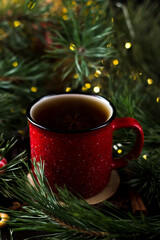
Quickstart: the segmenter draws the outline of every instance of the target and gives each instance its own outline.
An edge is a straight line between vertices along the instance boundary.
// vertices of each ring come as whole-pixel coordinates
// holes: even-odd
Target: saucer
[[[120,178],[116,170],[112,170],[111,173],[111,175],[109,181],[103,190],[99,193],[94,196],[87,199],[85,199],[88,204],[93,205],[100,203],[106,200],[112,196],[117,190],[119,186],[120,182]],[[32,186],[36,186],[35,185],[30,174],[27,175],[29,182],[30,182]]]
[[[119,186],[120,182],[120,178],[116,170],[112,170],[111,175],[109,181],[105,187],[101,192],[94,196],[90,198],[86,199],[86,202],[91,205],[94,205],[102,202],[106,200],[112,196],[117,190]]]

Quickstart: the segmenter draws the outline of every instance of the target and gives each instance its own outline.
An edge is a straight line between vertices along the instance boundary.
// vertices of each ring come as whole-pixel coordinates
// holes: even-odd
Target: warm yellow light
[[[148,77],[147,82],[149,85],[153,84],[153,79],[149,78]]]
[[[21,25],[21,22],[17,20],[16,19],[13,23],[14,27],[17,27]]]
[[[112,44],[110,42],[108,45],[107,43],[107,48],[112,46]]]
[[[139,75],[142,75],[142,72],[140,72]]]
[[[31,86],[31,91],[33,92],[37,92],[37,88],[33,86],[32,88]]]
[[[18,65],[18,61],[17,63],[16,61],[12,63],[13,68],[14,67],[17,67]]]
[[[99,86],[95,86],[93,89],[93,90],[95,93],[99,93],[100,91],[100,87]]]
[[[18,130],[18,134],[19,133],[23,135],[25,134],[24,131],[25,130]]]
[[[119,64],[119,63],[118,59],[114,59],[113,61],[113,65],[115,65],[115,66]]]
[[[26,109],[23,109],[21,110],[22,114],[26,114]]]
[[[156,100],[157,104],[158,103],[160,102],[160,97],[157,97]]]
[[[68,12],[67,8],[63,7],[62,11],[64,14],[68,13]]]
[[[69,19],[68,15],[63,15],[63,20],[67,21]]]
[[[114,18],[111,18],[111,22],[113,23],[114,22]]]
[[[75,51],[76,47],[75,44],[71,43],[69,48],[70,48],[71,51]]]
[[[82,88],[82,91],[86,91],[87,89],[84,85]]]
[[[118,154],[120,154],[122,153],[122,149],[118,149],[117,153],[118,151]]]
[[[91,88],[91,84],[90,83],[86,83],[85,86],[87,89]]]
[[[131,48],[132,44],[130,42],[126,42],[125,45],[126,50],[127,49]]]
[[[92,4],[92,0],[88,0],[90,1],[87,1],[86,5],[88,6]]]
[[[147,154],[143,155],[143,157],[146,161],[147,158],[147,155],[145,155]]]
[[[76,74],[74,74],[73,78],[76,79],[78,79],[79,75],[77,72]]]
[[[96,70],[96,72],[94,74],[95,77],[99,77],[101,75],[101,71],[100,70]]]
[[[68,92],[72,91],[71,90],[71,87],[67,87],[65,91]]]

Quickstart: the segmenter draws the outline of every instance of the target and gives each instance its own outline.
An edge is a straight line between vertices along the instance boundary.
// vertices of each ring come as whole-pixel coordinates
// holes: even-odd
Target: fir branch
[[[24,152],[22,152],[11,160],[5,165],[2,168],[1,166],[0,175],[0,193],[4,196],[6,197],[11,196],[5,187],[5,183],[3,182],[8,182],[8,183],[13,185],[13,181],[14,182],[14,184],[16,179],[15,174],[18,176],[22,169],[24,164],[22,164],[26,159],[26,153]],[[7,140],[4,139],[3,134],[1,134],[0,139],[0,160],[4,157],[6,157],[7,153],[12,149],[17,141],[13,139]]]
[[[106,18],[104,9],[99,13],[95,12],[96,4],[100,4],[99,0],[93,4],[93,8],[87,5],[85,1],[81,1],[76,8],[72,6],[71,1],[63,1],[64,6],[66,6],[68,19],[67,21],[63,19],[59,19],[59,31],[52,29],[52,42],[51,49],[47,50],[48,54],[47,57],[60,59],[58,63],[58,67],[64,68],[63,64],[65,58],[65,62],[68,62],[67,68],[61,78],[66,79],[69,75],[73,79],[74,74],[78,74],[73,86],[76,87],[83,84],[85,78],[88,78],[89,74],[99,67],[103,58],[107,59],[112,57],[114,52],[112,48],[109,51],[106,46],[112,41],[112,29],[111,24]],[[55,66],[55,71],[58,71],[57,66]]]
[[[160,152],[155,150],[154,152],[150,152],[149,154],[146,154],[146,161],[144,158],[140,158],[136,160],[129,162],[127,169],[131,177],[131,180],[127,183],[137,191],[141,193],[141,194],[145,200],[148,206],[154,205],[156,204],[159,208],[160,206],[160,175],[159,177],[160,169],[160,161],[159,163]]]
[[[97,209],[87,204],[86,200],[78,199],[65,189],[59,189],[59,196],[54,194],[51,190],[44,175],[44,165],[38,163],[38,167],[34,166],[37,180],[31,171],[30,172],[34,183],[34,187],[23,172],[21,178],[17,177],[17,187],[13,189],[6,181],[6,187],[9,192],[15,195],[15,197],[28,204],[24,208],[24,212],[13,211],[7,210],[10,216],[9,226],[16,230],[23,230],[31,228],[34,230],[41,230],[48,233],[45,234],[45,239],[72,239],[73,235],[75,239],[113,239],[111,238],[120,239],[137,239],[145,236],[148,240],[153,233],[153,236],[160,236],[158,231],[160,218],[158,216],[153,218],[147,218],[143,216],[140,218],[136,218],[125,213],[118,215],[113,213],[120,213],[116,207],[106,202],[107,209],[105,214]],[[44,238],[43,235],[38,237]],[[153,220],[154,220],[155,225],[153,225]]]

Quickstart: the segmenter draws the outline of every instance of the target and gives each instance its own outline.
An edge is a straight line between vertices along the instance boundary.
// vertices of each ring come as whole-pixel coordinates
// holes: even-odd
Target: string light
[[[30,1],[28,5],[29,10],[30,9],[33,9],[35,7],[36,3],[32,1]]]
[[[75,44],[71,43],[69,48],[70,48],[71,51],[75,51],[76,47]]]
[[[21,112],[21,113],[25,115],[26,113],[26,109],[22,109]]]
[[[71,5],[72,3],[72,6],[74,6],[76,5],[76,1],[72,1]]]
[[[18,20],[15,20],[13,23],[13,24],[15,28],[20,26],[21,24],[22,23]]]
[[[156,100],[157,104],[158,103],[160,102],[160,97],[157,97]]]
[[[113,61],[113,65],[115,65],[115,66],[119,64],[119,63],[118,59],[114,59]]]
[[[12,63],[13,68],[14,67],[17,67],[18,66],[18,62],[16,61]]]
[[[114,18],[111,18],[111,22],[113,23],[114,22]]]
[[[112,44],[110,42],[108,45],[107,43],[107,48],[112,46]]]
[[[130,42],[126,42],[125,44],[125,48],[128,49],[130,49],[132,45]]]
[[[143,155],[143,157],[146,161],[147,158],[147,155],[145,155],[147,154]]]
[[[65,91],[68,92],[72,91],[71,90],[71,87],[66,87]]]
[[[90,1],[87,1],[86,5],[88,6],[92,4],[92,0],[88,0]]]
[[[113,147],[117,152],[118,148],[117,145],[113,145]]]
[[[75,74],[74,74],[73,78],[76,79],[80,78],[79,77],[79,74],[77,73]]]
[[[95,86],[93,89],[93,90],[95,93],[99,93],[100,91],[100,87],[99,86]]]
[[[86,91],[88,89],[84,86],[82,86],[82,91]]]
[[[18,130],[18,134],[19,133],[23,135],[26,133],[22,130]]]
[[[90,83],[86,83],[85,86],[87,89],[91,88],[91,84]]]
[[[139,74],[141,77],[142,73],[142,72],[140,72]]]
[[[153,84],[153,79],[149,78],[148,77],[147,82],[149,85]]]
[[[69,19],[68,15],[63,15],[63,20],[67,21]]]
[[[100,70],[96,70],[96,72],[94,74],[95,77],[99,77],[101,75],[101,71]]]
[[[122,149],[118,149],[117,151],[119,155],[120,154],[122,153]]]
[[[33,92],[37,92],[37,88],[33,86],[32,88],[31,86],[31,91]]]
[[[67,8],[63,7],[62,11],[64,14],[68,13],[68,12]]]

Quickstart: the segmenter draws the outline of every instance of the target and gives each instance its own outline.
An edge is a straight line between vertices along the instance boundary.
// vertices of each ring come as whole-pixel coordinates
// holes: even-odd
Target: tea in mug
[[[54,130],[60,132],[72,132],[81,131],[85,130],[92,129],[99,126],[105,122],[109,119],[111,115],[110,108],[109,109],[104,101],[100,99],[90,95],[76,94],[69,94],[71,95],[64,94],[59,95],[54,95],[43,98],[31,108],[31,116],[34,121],[41,126],[45,127],[45,128]]]

